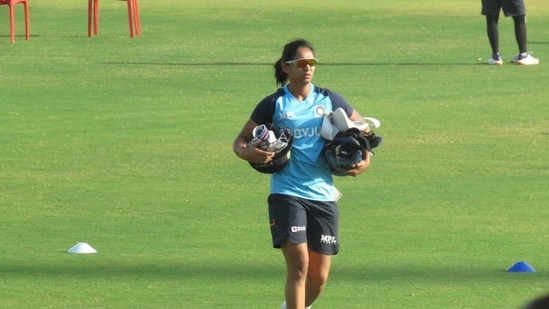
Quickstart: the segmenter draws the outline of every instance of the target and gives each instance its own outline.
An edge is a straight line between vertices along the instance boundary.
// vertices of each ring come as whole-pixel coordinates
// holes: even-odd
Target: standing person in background
[[[523,308],[525,309],[545,309],[549,308],[549,295],[544,295],[546,296],[539,297],[535,299],[529,303]]]
[[[519,53],[510,62],[521,65],[535,65],[539,63],[539,60],[531,56],[527,49],[527,39],[526,10],[524,0],[481,0],[482,4],[481,14],[486,16],[487,32],[492,51],[492,55],[487,64],[498,65],[502,65],[503,61],[502,56],[499,50],[499,36],[498,25],[500,10],[503,10],[505,17],[512,16],[514,23],[515,36],[519,49]]]
[[[275,154],[247,144],[253,139],[253,131],[256,126],[271,123],[276,127],[291,129],[293,140],[289,164],[280,171],[271,175],[271,184],[268,199],[268,210],[273,247],[281,249],[286,264],[285,301],[282,305],[282,309],[300,309],[309,308],[321,293],[326,284],[331,265],[331,256],[339,252],[338,225],[339,213],[335,198],[332,174],[322,155],[325,142],[321,135],[321,127],[325,114],[341,107],[352,121],[362,118],[341,95],[327,89],[315,86],[312,82],[317,63],[313,46],[306,40],[298,39],[285,44],[281,56],[274,64],[276,82],[281,87],[275,92],[267,96],[258,103],[233,143],[233,150],[238,157],[251,163],[260,164],[270,162]],[[361,160],[345,172],[350,176],[358,176],[370,166],[370,155],[366,150]]]

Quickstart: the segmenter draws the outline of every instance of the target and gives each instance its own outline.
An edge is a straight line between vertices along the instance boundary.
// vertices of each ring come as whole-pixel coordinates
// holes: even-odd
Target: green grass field
[[[541,65],[530,67],[485,65],[490,52],[479,1],[392,0],[292,1],[286,0],[140,1],[141,37],[129,39],[125,2],[101,0],[99,36],[87,38],[87,1],[31,1],[31,39],[25,42],[22,9],[17,6],[17,43],[10,44],[7,6],[0,6],[0,43],[3,53],[0,72],[0,308],[278,308],[283,299],[284,264],[280,252],[271,248],[266,205],[269,177],[257,173],[232,153],[231,143],[259,100],[276,90],[272,67],[286,42],[299,36],[314,42],[319,60],[314,83],[341,93],[361,114],[381,119],[382,127],[375,132],[385,138],[368,172],[357,178],[338,178],[335,183],[341,192],[341,253],[335,257],[328,286],[313,308],[378,309],[388,308],[449,309],[518,308],[534,297],[549,293],[549,208],[549,107],[546,94],[549,77],[549,3],[545,0],[528,0],[528,43]],[[507,63],[517,52],[511,18],[501,18],[500,32],[503,57]],[[66,253],[76,242],[87,242],[99,252],[88,255]],[[526,261],[537,270],[533,273],[511,273],[504,271],[517,261]]]

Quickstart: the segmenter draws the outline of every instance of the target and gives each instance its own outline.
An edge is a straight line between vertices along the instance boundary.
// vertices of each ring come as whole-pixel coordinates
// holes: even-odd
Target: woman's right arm
[[[248,143],[253,137],[253,130],[258,124],[251,119],[249,119],[245,124],[233,143],[233,150],[238,157],[249,162],[258,164],[270,162],[274,156],[274,152],[268,152],[261,150],[256,147],[247,147]]]

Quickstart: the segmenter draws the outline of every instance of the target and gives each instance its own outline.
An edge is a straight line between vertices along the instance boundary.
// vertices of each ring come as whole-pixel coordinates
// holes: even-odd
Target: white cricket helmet
[[[334,112],[325,113],[321,129],[321,136],[325,139],[329,141],[333,140],[339,132],[347,132],[350,128],[355,128],[361,131],[363,131],[368,128],[372,129],[381,127],[380,121],[374,118],[370,117],[363,117],[357,120],[353,121],[350,120],[345,111],[341,108],[337,108]]]

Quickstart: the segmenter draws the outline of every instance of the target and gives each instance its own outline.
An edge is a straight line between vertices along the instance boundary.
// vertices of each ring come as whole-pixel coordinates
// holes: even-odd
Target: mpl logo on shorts
[[[306,227],[304,226],[292,226],[291,229],[291,231],[295,233],[296,232],[306,231]]]
[[[330,244],[336,244],[337,242],[336,238],[335,236],[325,235],[321,235],[321,239],[320,241],[321,243]]]

